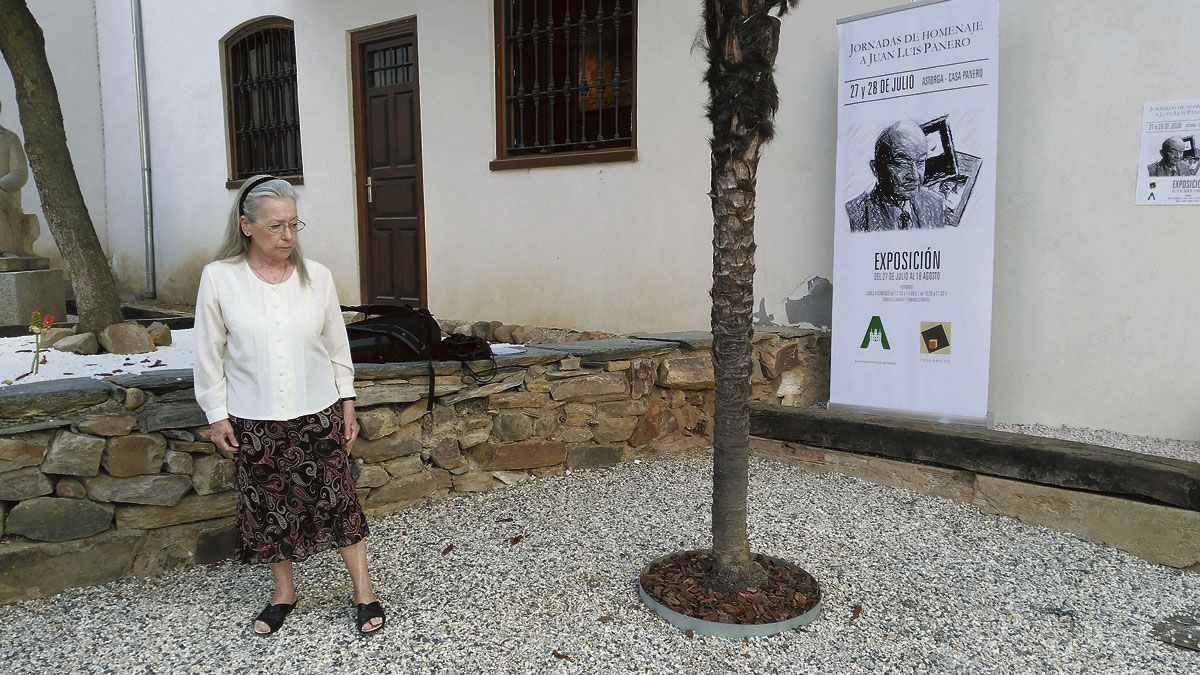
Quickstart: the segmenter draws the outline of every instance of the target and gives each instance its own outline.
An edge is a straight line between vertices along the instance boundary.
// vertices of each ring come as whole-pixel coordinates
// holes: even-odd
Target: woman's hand
[[[236,436],[228,419],[223,419],[212,424],[210,428],[210,439],[225,456],[230,456],[238,452],[239,445],[237,441]]]
[[[348,452],[357,438],[359,431],[359,425],[356,417],[355,404],[353,400],[348,399],[343,401],[343,416],[345,424],[344,434],[346,448]]]

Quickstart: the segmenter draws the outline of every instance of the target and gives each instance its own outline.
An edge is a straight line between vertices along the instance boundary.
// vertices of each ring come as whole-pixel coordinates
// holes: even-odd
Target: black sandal
[[[286,617],[295,607],[294,601],[292,604],[278,604],[268,605],[255,619],[256,622],[260,621],[268,625],[270,630],[266,632],[259,632],[256,627],[252,624],[252,628],[256,634],[263,636],[267,636],[272,634],[278,630],[283,624]]]
[[[360,603],[356,604],[357,614],[356,622],[359,633],[363,635],[369,635],[383,629],[386,624],[386,617],[383,609],[378,600],[370,603]],[[369,622],[374,618],[378,618],[382,620],[377,627],[369,630],[364,630]]]

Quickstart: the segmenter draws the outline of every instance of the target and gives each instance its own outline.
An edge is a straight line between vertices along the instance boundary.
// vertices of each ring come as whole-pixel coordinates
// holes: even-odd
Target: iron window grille
[[[498,74],[500,131],[499,158],[504,159],[635,147],[635,50],[636,0],[497,0],[497,26],[500,33],[498,63],[503,64]]]
[[[268,17],[247,26],[226,40],[227,94],[231,149],[231,180],[240,181],[257,174],[270,174],[280,176],[299,176],[302,172],[300,125],[297,102],[296,79],[297,74],[293,22],[279,17]]]
[[[373,50],[371,54],[371,63],[367,65],[367,69],[372,87],[384,87],[412,83],[414,65],[412,60],[411,47],[407,45],[400,45],[392,48]]]

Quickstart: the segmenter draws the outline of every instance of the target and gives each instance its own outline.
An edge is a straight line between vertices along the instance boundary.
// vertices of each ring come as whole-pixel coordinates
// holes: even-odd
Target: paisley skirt
[[[238,495],[236,525],[239,535],[235,558],[247,563],[272,563],[300,559],[332,547],[340,548],[354,544],[368,536],[368,526],[357,497],[344,442],[344,423],[341,402],[319,412],[284,421],[229,418],[240,447],[236,455],[236,486]]]

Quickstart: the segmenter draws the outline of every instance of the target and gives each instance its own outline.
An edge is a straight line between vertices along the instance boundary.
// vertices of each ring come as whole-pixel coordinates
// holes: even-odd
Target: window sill
[[[278,178],[285,180],[293,185],[303,185],[304,183],[303,175],[293,175],[289,176],[279,176]],[[240,179],[236,180],[227,180],[225,187],[228,189],[239,189],[250,179]]]
[[[492,160],[489,165],[490,170],[497,171],[540,168],[615,162],[636,161],[637,157],[637,148],[618,148],[612,149],[543,155],[520,156],[509,158]]]

